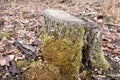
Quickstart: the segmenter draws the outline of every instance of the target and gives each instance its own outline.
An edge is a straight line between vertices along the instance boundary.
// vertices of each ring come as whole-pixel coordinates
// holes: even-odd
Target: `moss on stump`
[[[81,65],[82,55],[82,51],[81,51],[84,44],[83,43],[84,28],[81,26],[83,26],[83,22],[77,18],[66,13],[62,11],[56,10],[45,10],[44,13],[44,30],[43,39],[42,37],[43,44],[41,50],[42,48],[42,52],[46,60],[51,64],[59,68],[61,74],[64,80],[77,80],[76,76],[79,75],[79,70],[82,64]]]

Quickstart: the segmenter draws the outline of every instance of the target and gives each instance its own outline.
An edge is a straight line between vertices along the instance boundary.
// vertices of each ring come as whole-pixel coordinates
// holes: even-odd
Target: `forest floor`
[[[16,61],[24,57],[24,55],[27,55],[26,59],[32,61],[36,59],[39,55],[41,58],[42,53],[41,53],[39,48],[41,44],[41,41],[39,37],[43,30],[42,27],[43,18],[42,14],[43,10],[50,8],[54,9],[63,10],[77,17],[87,17],[91,19],[101,26],[99,27],[101,27],[103,34],[103,50],[107,59],[116,71],[114,72],[119,78],[115,78],[114,80],[120,80],[120,2],[116,0],[116,2],[114,2],[115,0],[111,2],[109,0],[106,2],[103,0],[103,2],[99,0],[84,0],[86,1],[78,0],[28,0],[14,1],[10,1],[0,0],[0,66],[0,80],[3,80],[7,78],[6,75],[8,75],[7,73],[11,71],[13,75],[14,74],[18,72],[16,66],[12,66],[14,65],[13,59]],[[30,56],[25,53],[30,53],[33,51],[32,50],[37,52],[38,53]],[[6,70],[5,66],[9,66],[13,67]],[[105,79],[101,79],[99,80],[103,80]]]

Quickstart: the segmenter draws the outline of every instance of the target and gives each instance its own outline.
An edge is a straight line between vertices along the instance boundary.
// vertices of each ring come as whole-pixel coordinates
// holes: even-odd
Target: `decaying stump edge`
[[[103,68],[105,70],[110,69],[110,65],[107,61],[104,56],[104,52],[102,50],[102,30],[101,30],[99,25],[98,25],[94,22],[91,20],[87,18],[82,18],[82,20],[83,20],[85,24],[84,28],[85,28],[84,42],[83,51],[83,61],[84,65],[92,69],[97,68]]]

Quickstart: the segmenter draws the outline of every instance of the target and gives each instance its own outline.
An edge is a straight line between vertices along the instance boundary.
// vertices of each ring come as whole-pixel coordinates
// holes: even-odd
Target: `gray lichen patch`
[[[56,20],[57,21],[58,20],[60,22],[74,24],[80,25],[84,22],[82,20],[78,19],[78,18],[73,16],[68,13],[63,11],[50,9],[47,9],[43,12],[45,17],[46,14],[47,16],[48,17],[52,20]]]

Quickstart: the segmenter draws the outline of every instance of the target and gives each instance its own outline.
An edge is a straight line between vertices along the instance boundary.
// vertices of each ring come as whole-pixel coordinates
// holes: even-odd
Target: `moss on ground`
[[[20,61],[18,61],[17,64],[18,67],[21,68],[28,66],[30,67],[28,70],[24,71],[22,75],[22,79],[20,80],[63,80],[60,74],[60,72],[54,65],[45,63],[42,63],[38,61],[36,62],[31,62],[24,60]]]
[[[14,32],[12,31],[8,31],[10,32],[0,32],[0,39],[2,39],[4,37],[10,38],[11,36],[15,36]]]

